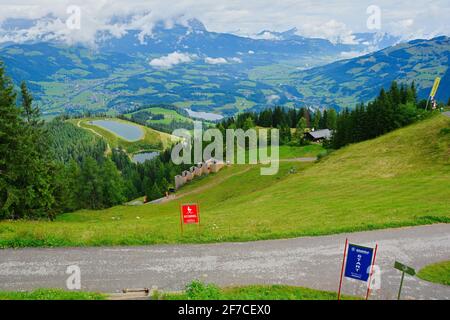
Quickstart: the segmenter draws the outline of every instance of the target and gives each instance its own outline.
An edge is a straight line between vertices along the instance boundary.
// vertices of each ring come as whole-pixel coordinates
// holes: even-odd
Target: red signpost
[[[346,254],[348,243],[348,239],[346,238],[344,250],[342,265],[340,279],[338,293],[338,300],[340,300],[342,284],[344,269]]]
[[[183,225],[186,224],[196,224],[200,226],[200,220],[199,205],[197,204],[182,204],[180,207],[180,226],[182,234],[183,232]]]

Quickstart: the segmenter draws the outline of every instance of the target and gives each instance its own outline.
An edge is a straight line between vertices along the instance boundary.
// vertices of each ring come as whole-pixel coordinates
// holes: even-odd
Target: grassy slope
[[[255,285],[232,287],[220,288],[212,284],[205,284],[195,281],[187,286],[187,290],[182,293],[167,293],[158,295],[157,298],[165,300],[337,300],[337,293],[312,289],[301,287],[282,285]],[[340,297],[345,300],[354,299],[359,298],[348,296]]]
[[[29,292],[7,291],[0,291],[0,300],[102,300],[106,299],[106,295],[97,293],[86,292],[68,291],[63,290],[59,289],[39,289]]]
[[[76,125],[80,124],[79,125],[84,128],[88,128],[93,130],[105,138],[109,144],[112,148],[119,147],[126,149],[130,153],[138,151],[142,149],[148,149],[148,146],[156,146],[158,142],[162,141],[164,148],[168,146],[171,142],[171,135],[143,126],[134,123],[119,119],[114,119],[114,121],[122,122],[131,124],[139,127],[146,133],[143,139],[138,141],[132,142],[122,139],[110,131],[98,126],[93,125],[88,122],[94,120],[103,119],[101,118],[84,118],[82,119],[74,119],[68,120]]]
[[[432,264],[425,267],[420,270],[417,275],[420,278],[427,281],[438,283],[450,286],[450,261],[445,261],[433,264]]]
[[[190,242],[240,241],[324,234],[450,221],[450,134],[440,134],[441,129],[450,126],[450,119],[443,116],[438,116],[379,138],[350,146],[337,151],[317,164],[293,162],[280,162],[280,172],[274,176],[260,176],[259,168],[254,166],[237,165],[226,168],[213,177],[199,179],[182,189],[179,193],[186,195],[177,200],[162,204],[155,204],[136,207],[119,206],[100,211],[84,210],[59,216],[55,222],[37,222],[21,221],[0,223],[0,246],[38,246],[139,244]],[[195,226],[186,227],[184,237],[179,233],[179,206],[180,202],[197,202],[201,205],[202,225],[199,232]],[[288,173],[292,166],[298,171],[293,174]]]

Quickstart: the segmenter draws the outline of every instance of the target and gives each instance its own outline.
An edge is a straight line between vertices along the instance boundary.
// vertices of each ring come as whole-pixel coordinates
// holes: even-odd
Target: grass
[[[103,294],[97,293],[87,292],[71,291],[67,291],[59,289],[38,289],[33,291],[28,292],[24,291],[0,291],[0,300],[104,300],[107,296]]]
[[[279,147],[279,155],[280,159],[290,159],[306,157],[315,157],[319,154],[325,151],[325,150],[321,145],[317,144],[313,144],[301,147],[297,147],[293,146],[283,145]]]
[[[118,136],[112,132],[101,127],[89,123],[94,120],[99,120],[105,118],[84,118],[82,119],[71,119],[69,121],[84,128],[92,130],[106,139],[111,148],[115,148],[120,147],[124,149],[129,153],[133,153],[145,150],[161,150],[171,144],[171,135],[153,129],[120,119],[113,119],[114,121],[123,122],[140,127],[145,133],[144,137],[138,141],[128,141]]]
[[[373,140],[349,146],[336,151],[322,159],[317,163],[281,162],[278,174],[271,176],[260,176],[260,165],[232,165],[213,175],[195,180],[178,192],[179,199],[162,204],[152,204],[141,206],[119,206],[99,211],[83,210],[58,216],[54,222],[40,221],[0,221],[0,247],[76,246],[135,245],[166,243],[197,243],[231,241],[245,241],[331,234],[393,227],[410,226],[450,221],[450,135],[441,130],[450,127],[450,119],[440,115]],[[188,226],[182,236],[179,230],[179,204],[191,202],[200,203],[202,227]]]
[[[125,115],[130,118],[132,114],[139,113],[143,111],[150,111],[152,114],[157,115],[164,115],[164,119],[156,120],[151,119],[146,122],[148,123],[165,124],[169,124],[173,121],[177,121],[192,122],[192,119],[189,118],[178,113],[177,111],[160,107],[148,107],[150,108],[142,109],[141,110],[131,113]]]
[[[220,288],[213,284],[205,284],[198,281],[194,281],[186,286],[186,290],[181,293],[162,293],[156,294],[155,298],[166,300],[337,300],[337,292],[323,291],[301,287],[282,285],[255,285],[243,286]],[[349,296],[341,296],[343,300],[357,299],[357,298]]]
[[[445,261],[437,263],[426,266],[420,270],[417,274],[418,277],[422,279],[430,282],[437,283],[450,286],[450,261]]]

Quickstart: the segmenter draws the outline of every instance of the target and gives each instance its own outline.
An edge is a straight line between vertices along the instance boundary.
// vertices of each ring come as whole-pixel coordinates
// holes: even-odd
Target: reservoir
[[[139,127],[135,125],[129,123],[125,123],[112,120],[95,120],[90,123],[103,128],[113,133],[123,139],[130,141],[136,141],[142,139],[144,136],[144,131]]]
[[[203,119],[206,120],[211,121],[215,121],[223,119],[223,116],[218,114],[207,112],[197,112],[190,109],[185,109],[188,113],[190,117]]]
[[[152,160],[153,159],[159,155],[159,152],[142,152],[144,153],[139,153],[134,155],[133,158],[133,162],[138,163],[142,163],[148,160]]]

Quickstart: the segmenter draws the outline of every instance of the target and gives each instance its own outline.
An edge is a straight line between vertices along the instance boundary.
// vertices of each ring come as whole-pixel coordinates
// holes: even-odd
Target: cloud
[[[217,58],[207,57],[204,59],[205,63],[210,64],[216,65],[217,64],[226,64],[229,62],[224,58],[221,57]]]
[[[332,19],[324,23],[316,24],[306,24],[301,27],[299,31],[303,36],[312,37],[324,38],[329,40],[333,43],[353,44],[357,44],[355,37],[352,30],[348,28],[346,24],[333,19]]]
[[[178,64],[191,62],[195,56],[184,53],[178,52],[174,52],[165,56],[159,57],[161,58],[156,58],[152,59],[149,63],[151,67],[159,68],[168,69],[173,67]]]
[[[187,25],[188,19],[197,18],[205,24],[208,30],[219,32],[226,32],[244,35],[256,35],[262,30],[280,32],[296,27],[300,35],[325,38],[335,42],[354,43],[353,32],[374,32],[367,29],[367,7],[372,4],[373,0],[348,0],[320,1],[298,0],[282,0],[275,2],[271,0],[228,0],[224,1],[196,0],[181,0],[168,3],[158,0],[38,0],[0,0],[0,23],[8,19],[28,19],[47,20],[28,29],[8,30],[0,30],[0,36],[3,41],[25,41],[44,38],[60,39],[72,43],[76,42],[95,43],[100,34],[119,38],[131,30],[139,30],[139,41],[144,42],[147,37],[151,37],[154,26],[159,22],[163,22],[169,28],[176,23]],[[381,30],[375,31],[389,33],[407,38],[418,36],[429,38],[438,34],[450,34],[450,2],[446,0],[418,0],[413,2],[405,0],[394,1],[386,0],[378,0],[377,4],[381,10]],[[69,16],[67,9],[71,4],[81,7],[81,30],[68,30],[64,25]],[[263,32],[260,36],[267,39],[274,36],[269,32]]]
[[[275,103],[280,100],[280,96],[275,94],[273,95],[266,96],[266,100],[268,104],[272,104]]]
[[[237,57],[233,57],[229,59],[231,61],[237,63],[243,63],[243,60],[241,58]]]

